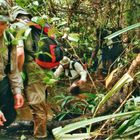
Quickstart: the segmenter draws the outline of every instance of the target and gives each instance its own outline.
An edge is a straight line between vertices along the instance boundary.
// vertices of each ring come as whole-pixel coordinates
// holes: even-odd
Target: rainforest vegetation
[[[25,9],[35,17],[42,17],[47,19],[47,22],[52,26],[50,34],[55,33],[57,40],[62,44],[65,55],[78,57],[82,63],[86,63],[88,75],[88,84],[87,91],[77,96],[72,96],[67,90],[69,81],[63,77],[57,82],[53,78],[52,73],[53,71],[48,70],[44,79],[48,87],[48,91],[49,93],[47,98],[50,111],[50,113],[54,118],[48,122],[48,132],[52,139],[61,140],[85,140],[108,139],[133,139],[137,140],[140,139],[140,96],[140,73],[139,69],[140,61],[140,0],[37,0],[39,1],[31,0],[14,0],[16,1],[9,0],[10,5],[12,6],[16,4]],[[21,127],[16,127],[16,131],[19,139],[28,139],[27,130],[28,132],[32,131],[32,124],[24,122],[26,123]],[[14,128],[10,127],[7,132],[11,138],[15,132]],[[23,118],[20,110],[17,122],[21,122]],[[37,22],[45,22],[41,20]]]

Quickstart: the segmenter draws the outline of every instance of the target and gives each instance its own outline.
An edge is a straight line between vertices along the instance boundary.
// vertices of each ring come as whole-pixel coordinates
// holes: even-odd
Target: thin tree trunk
[[[128,70],[128,74],[132,75],[135,70],[136,69],[139,64],[140,66],[140,53],[139,53],[136,58],[136,59],[132,61],[132,63],[129,68]]]

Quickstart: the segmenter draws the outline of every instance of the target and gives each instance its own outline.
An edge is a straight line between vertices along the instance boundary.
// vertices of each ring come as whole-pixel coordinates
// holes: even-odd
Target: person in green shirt
[[[22,86],[22,81],[19,71],[18,73],[17,61],[16,52],[17,54],[16,47],[17,46],[10,45],[7,44],[6,37],[8,38],[8,32],[6,32],[7,27],[8,29],[8,24],[10,20],[8,5],[5,0],[1,0],[0,3],[0,126],[7,126],[9,125],[15,120],[16,116],[16,109],[17,109],[23,106],[24,102],[24,100],[22,94],[23,84]]]

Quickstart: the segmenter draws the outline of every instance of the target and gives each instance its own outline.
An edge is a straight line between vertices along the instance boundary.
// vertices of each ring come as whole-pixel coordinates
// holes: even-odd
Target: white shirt
[[[55,72],[54,73],[55,77],[59,78],[58,77],[63,73],[61,72],[65,72],[65,75],[71,80],[79,77],[80,75],[80,80],[86,81],[87,73],[84,69],[82,65],[78,62],[70,61],[70,64],[68,69],[64,69],[62,65],[59,65]],[[74,65],[72,66],[73,62],[74,63]],[[74,69],[73,67],[74,66]]]

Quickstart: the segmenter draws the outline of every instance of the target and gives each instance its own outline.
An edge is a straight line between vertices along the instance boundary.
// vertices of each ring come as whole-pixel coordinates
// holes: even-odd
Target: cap
[[[64,56],[62,60],[60,62],[61,65],[66,65],[70,63],[70,59],[66,56]]]
[[[12,16],[14,20],[19,16],[17,15],[27,15],[31,20],[32,16],[32,15],[26,11],[26,10],[19,6],[15,6],[13,7],[12,8]]]
[[[0,0],[0,21],[2,21],[7,22],[11,20],[10,17],[9,12],[8,3],[4,0]]]

